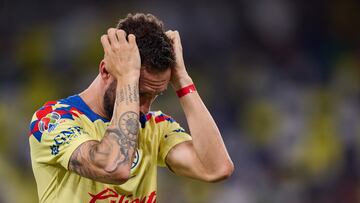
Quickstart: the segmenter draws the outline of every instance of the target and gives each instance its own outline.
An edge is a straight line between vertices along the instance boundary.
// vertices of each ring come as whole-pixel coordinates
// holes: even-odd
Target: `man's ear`
[[[110,78],[110,74],[106,69],[106,65],[104,60],[102,60],[99,65],[99,73],[102,79],[104,80],[108,80]]]

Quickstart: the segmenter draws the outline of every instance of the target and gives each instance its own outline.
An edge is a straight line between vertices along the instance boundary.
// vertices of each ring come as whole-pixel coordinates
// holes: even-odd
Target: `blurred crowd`
[[[156,0],[152,1],[85,1],[53,0],[18,1],[0,0],[0,203],[37,202],[36,184],[32,173],[28,142],[28,128],[32,113],[46,101],[65,97],[81,92],[96,76],[103,53],[99,37],[109,28],[116,25],[117,21],[128,13],[142,12],[154,14],[164,21],[166,29],[179,30],[182,40],[187,68],[205,102],[218,124],[235,166],[235,172],[231,178],[221,183],[208,184],[177,177],[165,169],[160,169],[158,202],[181,203],[229,202],[234,203],[355,203],[360,201],[360,2],[355,0],[301,1],[273,0],[175,1]],[[165,95],[159,97],[153,107],[169,114],[186,127],[186,121],[173,90],[169,88]]]

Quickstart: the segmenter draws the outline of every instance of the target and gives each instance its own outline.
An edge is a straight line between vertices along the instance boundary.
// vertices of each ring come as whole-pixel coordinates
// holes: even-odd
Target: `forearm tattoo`
[[[87,155],[86,151],[87,152],[88,150],[89,154],[93,153],[93,149],[96,149],[96,145],[98,145],[98,143],[94,141],[89,141],[91,142],[86,142],[80,146],[77,150],[75,150],[69,163],[69,169],[75,172],[80,175],[91,179],[100,181],[103,180],[107,180],[111,178],[110,174],[103,173],[94,167],[92,166],[92,162],[86,157],[92,157]],[[109,151],[111,150],[110,148]]]
[[[119,113],[115,113],[118,109],[125,108],[130,109],[125,106],[132,104],[139,102],[138,84],[130,85],[128,85],[117,89],[116,99],[112,123],[117,125],[112,125],[106,129],[104,138],[99,142],[93,141],[87,142],[80,146],[73,154],[69,164],[69,169],[74,171],[80,175],[96,180],[101,180],[109,178],[112,172],[114,172],[120,167],[125,165],[130,166],[137,146],[139,130],[139,116],[137,112],[133,111],[127,111]]]
[[[117,155],[116,162],[113,168],[106,172],[112,172],[116,170],[120,165],[125,164],[131,164],[132,159],[137,146],[139,126],[139,120],[138,113],[131,111],[129,111],[122,114],[119,120],[116,128],[108,128],[107,131],[108,135],[115,139],[119,147],[119,152]]]

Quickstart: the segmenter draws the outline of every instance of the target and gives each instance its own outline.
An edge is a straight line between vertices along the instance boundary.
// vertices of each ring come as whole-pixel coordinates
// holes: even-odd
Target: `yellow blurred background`
[[[28,141],[28,128],[32,113],[47,101],[66,97],[81,92],[95,78],[102,55],[100,36],[128,13],[142,12],[154,14],[164,21],[167,29],[178,29],[181,35],[187,67],[197,86],[199,91],[218,124],[235,165],[235,172],[231,178],[221,183],[207,184],[175,176],[165,169],[160,169],[158,202],[177,203],[183,202],[190,203],[220,202],[239,203],[360,203],[360,11],[360,2],[356,0],[304,1],[269,0],[225,0],[220,2],[204,1],[168,1],[164,0],[144,1],[74,1],[64,0],[46,1],[42,0],[24,1],[0,0],[0,203],[37,202],[36,184],[32,172]],[[185,119],[173,90],[169,88],[166,94],[158,98],[153,107],[173,116],[176,120],[185,125]]]

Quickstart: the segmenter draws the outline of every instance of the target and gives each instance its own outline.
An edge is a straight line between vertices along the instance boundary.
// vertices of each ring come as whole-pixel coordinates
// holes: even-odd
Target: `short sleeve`
[[[59,164],[68,170],[68,164],[72,154],[78,146],[87,141],[96,139],[90,136],[84,129],[79,118],[73,117],[62,118],[60,114],[55,111],[52,111],[45,116],[38,118],[34,117],[30,127],[30,144],[32,160],[42,164],[46,164],[53,165]]]
[[[185,131],[174,119],[170,117],[163,114],[162,115],[166,121],[162,127],[163,127],[162,134],[160,138],[159,150],[158,159],[158,165],[163,167],[166,166],[165,160],[168,153],[172,148],[178,144],[179,144],[186,141],[192,140],[191,136],[187,133]]]

